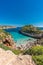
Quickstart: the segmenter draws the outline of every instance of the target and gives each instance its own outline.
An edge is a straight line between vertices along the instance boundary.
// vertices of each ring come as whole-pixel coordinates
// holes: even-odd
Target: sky
[[[16,26],[14,25],[19,26],[30,24],[37,26],[41,26],[42,28],[43,24],[43,0],[0,0],[0,25],[13,25]]]

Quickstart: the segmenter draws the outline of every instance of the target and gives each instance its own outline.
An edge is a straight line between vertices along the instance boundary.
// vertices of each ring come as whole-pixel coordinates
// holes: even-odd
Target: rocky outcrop
[[[9,35],[11,34],[2,29],[0,29],[0,44],[3,44],[10,47],[15,48],[16,48],[16,45],[11,35]]]
[[[9,50],[7,51],[6,51],[0,48],[0,65],[35,65],[34,61],[33,61],[31,56],[29,55],[16,55],[12,53],[13,52]]]
[[[43,38],[43,34],[41,32],[40,34],[28,33],[20,31],[18,32],[24,35],[29,36],[34,38],[39,39]]]
[[[12,47],[12,49],[16,49],[16,45],[11,36],[9,34],[9,36],[2,40],[3,44],[9,47]]]

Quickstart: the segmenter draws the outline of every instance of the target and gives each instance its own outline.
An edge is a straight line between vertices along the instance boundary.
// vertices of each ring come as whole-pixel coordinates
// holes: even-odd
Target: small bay
[[[11,35],[13,39],[17,46],[24,44],[28,44],[27,43],[35,41],[35,39],[31,37],[23,35],[19,33],[19,28],[12,28],[8,29],[5,29],[5,31],[9,32]],[[41,27],[40,29],[42,30]]]

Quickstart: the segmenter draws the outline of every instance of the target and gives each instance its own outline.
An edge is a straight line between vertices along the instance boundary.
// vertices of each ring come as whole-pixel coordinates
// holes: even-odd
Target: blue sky
[[[43,0],[0,0],[0,24],[3,25],[18,25],[16,26],[21,25],[32,24],[36,26],[43,26]]]

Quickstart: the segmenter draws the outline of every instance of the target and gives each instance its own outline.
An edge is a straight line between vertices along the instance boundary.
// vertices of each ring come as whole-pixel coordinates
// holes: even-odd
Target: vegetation
[[[0,39],[3,39],[7,37],[5,36],[11,35],[9,33],[2,29],[0,29]]]
[[[21,53],[26,54],[32,55],[33,60],[34,60],[37,65],[43,65],[43,46],[39,45],[40,46],[34,46],[27,50],[22,51],[20,50],[15,50],[9,47],[5,46],[5,45],[0,43],[0,48],[1,48],[5,50],[10,50],[15,54],[17,55]],[[43,33],[43,32],[38,29],[39,28],[32,26],[34,25],[27,25],[23,27],[22,27],[21,31],[28,33],[32,33],[37,34]],[[5,37],[9,35],[11,35],[5,31],[6,30],[0,29],[0,40],[7,38]],[[39,38],[39,42],[43,44],[43,39],[40,40]]]
[[[18,55],[18,54],[22,52],[19,50],[15,50],[9,47],[4,45],[2,41],[2,45],[0,42],[0,48],[3,48],[5,50],[11,50],[13,53]],[[2,40],[6,38],[7,37],[8,37],[8,39],[10,34],[3,29],[0,29],[0,40]],[[11,43],[10,42],[10,44],[11,44]]]
[[[24,54],[36,55],[43,55],[43,46],[33,46],[33,47],[25,51]]]
[[[13,44],[15,44],[13,40],[11,35],[9,33],[2,29],[0,29],[0,45],[1,43],[9,47],[14,48],[15,47],[16,48],[16,45]],[[17,53],[19,53],[18,50]],[[15,51],[16,54],[16,49]],[[6,47],[5,48],[6,50]],[[8,49],[9,49],[9,48],[8,47]]]
[[[43,55],[38,55],[40,56],[32,56],[33,60],[35,61],[36,65],[43,65]]]
[[[33,47],[27,50],[25,50],[24,54],[28,54],[32,55],[33,60],[35,61],[36,65],[43,65],[43,46],[33,46]]]
[[[21,30],[22,31],[28,33],[33,33],[31,32],[38,34],[43,32],[41,31],[40,30],[40,29],[36,27],[35,27],[32,25],[25,25],[27,26],[23,26]]]
[[[10,50],[15,54],[17,55],[21,53],[23,51],[19,50],[15,50],[6,46],[2,44],[0,44],[0,48],[4,49],[5,50]]]

